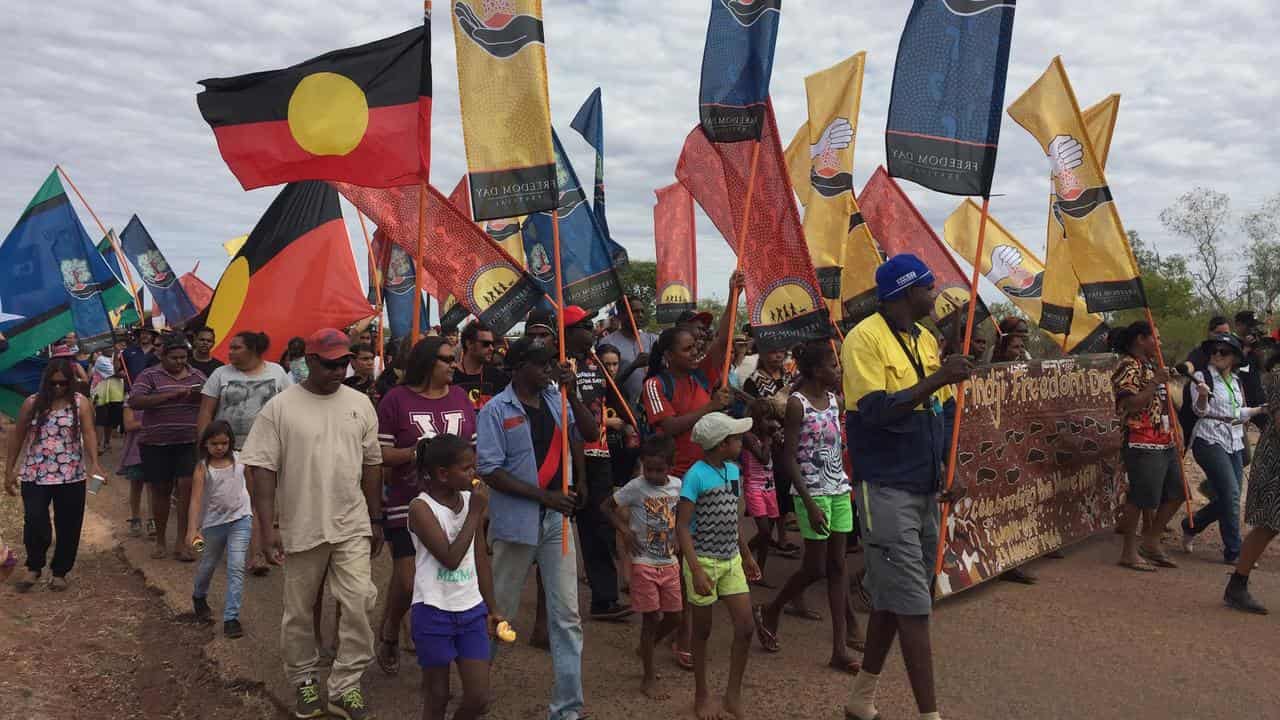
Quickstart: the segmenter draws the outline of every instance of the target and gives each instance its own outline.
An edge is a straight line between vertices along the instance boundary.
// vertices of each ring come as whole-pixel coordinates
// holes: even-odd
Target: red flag
[[[771,103],[766,108],[749,219],[743,243],[741,265],[745,275],[749,316],[758,347],[764,350],[786,348],[809,339],[829,337],[831,325],[827,309],[819,293],[817,279],[806,244]],[[736,252],[756,142],[710,143],[700,126],[689,134],[675,173]]]
[[[930,226],[894,179],[880,166],[863,188],[858,200],[862,215],[879,245],[888,257],[904,253],[916,254],[930,269],[935,277],[936,296],[933,319],[940,328],[946,328],[952,320],[952,314],[968,302],[970,281]],[[980,298],[975,313],[975,323],[980,323],[990,315]]]
[[[426,199],[426,235],[422,269],[436,280],[438,291],[450,294],[496,333],[504,333],[525,316],[542,295],[532,280],[489,243],[480,229],[433,187],[428,186]],[[362,212],[374,220],[380,231],[413,255],[419,238],[419,215],[420,185],[381,189],[334,183],[338,190]]]
[[[681,183],[677,182],[655,191],[657,202],[654,208],[656,263],[656,286],[658,290],[656,318],[660,324],[674,323],[682,312],[695,309],[697,300],[696,240],[693,198]]]

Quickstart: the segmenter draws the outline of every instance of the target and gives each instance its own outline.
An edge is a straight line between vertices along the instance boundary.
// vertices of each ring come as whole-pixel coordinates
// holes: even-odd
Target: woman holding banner
[[[1118,413],[1125,419],[1125,433],[1122,455],[1129,482],[1125,506],[1118,530],[1125,536],[1119,565],[1139,572],[1154,572],[1156,567],[1177,568],[1176,564],[1166,556],[1160,546],[1162,530],[1176,512],[1184,497],[1179,467],[1180,458],[1175,448],[1170,419],[1166,413],[1168,370],[1154,367],[1157,340],[1150,324],[1144,321],[1136,321],[1128,326],[1114,330],[1110,337],[1111,347],[1121,358],[1112,378]],[[1140,517],[1145,517],[1147,531],[1139,543],[1138,526]]]

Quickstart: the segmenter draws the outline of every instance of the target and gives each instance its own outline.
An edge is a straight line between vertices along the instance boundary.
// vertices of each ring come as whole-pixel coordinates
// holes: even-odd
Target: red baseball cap
[[[589,317],[589,313],[580,306],[572,305],[564,307],[564,326],[568,327],[576,325]]]
[[[337,360],[350,357],[352,353],[350,349],[350,339],[345,333],[333,328],[324,328],[317,331],[307,338],[305,345],[305,352],[309,355],[315,355],[326,360]]]

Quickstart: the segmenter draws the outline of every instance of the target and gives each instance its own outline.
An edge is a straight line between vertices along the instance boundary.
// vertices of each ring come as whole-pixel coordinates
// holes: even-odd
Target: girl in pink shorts
[[[752,584],[767,588],[775,587],[763,579],[764,564],[768,555],[773,524],[779,519],[779,507],[774,482],[772,461],[775,439],[781,426],[774,404],[768,398],[757,402],[754,408],[752,430],[743,436],[743,451],[741,457],[743,477],[743,494],[747,515],[755,520],[757,532],[749,544],[763,577]]]

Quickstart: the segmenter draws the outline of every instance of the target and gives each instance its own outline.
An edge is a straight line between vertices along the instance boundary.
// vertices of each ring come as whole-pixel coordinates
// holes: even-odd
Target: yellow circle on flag
[[[471,288],[471,293],[474,306],[481,312],[485,311],[505,295],[519,280],[519,275],[508,266],[502,265],[488,269],[481,273]]]
[[[248,289],[250,276],[248,260],[244,257],[239,257],[232,261],[219,281],[209,311],[206,324],[212,330],[220,343],[225,344],[229,339],[229,335],[242,309]]]
[[[364,137],[369,121],[367,98],[361,88],[349,78],[339,74],[328,72],[317,72],[304,77],[295,88],[288,105],[288,122],[291,134],[300,147],[315,155],[343,156],[354,150]]]
[[[815,309],[813,298],[803,285],[796,283],[785,283],[776,287],[768,293],[763,303],[760,322],[764,324],[780,324],[788,321],[795,317],[811,312]]]
[[[670,283],[662,289],[658,302],[661,304],[687,304],[693,302],[692,293],[688,286],[682,283]]]

